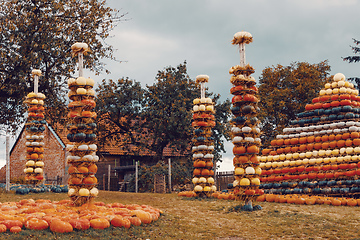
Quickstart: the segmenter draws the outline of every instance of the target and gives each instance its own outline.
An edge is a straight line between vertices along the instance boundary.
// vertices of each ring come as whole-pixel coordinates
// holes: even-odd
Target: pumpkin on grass
[[[60,233],[71,232],[73,231],[73,228],[71,224],[67,222],[57,219],[53,219],[50,223],[50,230],[54,232]]]
[[[0,233],[5,232],[6,232],[7,228],[6,225],[2,224],[0,224]]]
[[[12,227],[17,226],[21,228],[23,227],[23,223],[19,220],[5,220],[1,222],[3,223],[1,224],[3,224],[8,228],[6,229],[11,229]]]
[[[25,226],[26,228],[34,230],[44,230],[48,228],[49,226],[48,222],[42,219],[34,218],[32,218],[27,221],[26,220]]]
[[[80,218],[76,219],[73,218],[69,220],[70,225],[71,224],[74,229],[81,230],[86,230],[90,228],[90,221],[88,219],[84,218]]]
[[[110,227],[110,223],[107,219],[103,218],[98,218],[94,219],[91,219],[90,222],[90,226],[95,229],[104,229]]]
[[[14,226],[10,228],[10,232],[15,233],[21,232],[22,230],[22,228],[18,226]]]
[[[142,210],[134,210],[134,214],[140,219],[142,223],[147,224],[151,223],[152,221],[152,217],[150,213],[148,212],[146,212]]]

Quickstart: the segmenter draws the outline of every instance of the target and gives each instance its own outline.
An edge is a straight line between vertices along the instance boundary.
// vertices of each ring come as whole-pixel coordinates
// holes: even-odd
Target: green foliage
[[[352,56],[343,57],[343,60],[348,62],[351,63],[355,63],[360,61],[360,56],[356,55]],[[359,48],[360,41],[353,38],[353,43],[354,41],[355,46],[350,46],[354,54],[356,54],[360,53],[360,46]],[[347,79],[356,83],[356,88],[360,90],[360,78],[358,77],[351,77]]]
[[[95,0],[86,0],[82,1],[74,0],[10,0],[1,2],[0,9],[0,36],[1,40],[0,51],[0,57],[2,61],[0,68],[0,107],[2,111],[0,118],[0,124],[6,124],[9,129],[15,131],[19,123],[23,121],[24,106],[22,103],[26,94],[34,89],[30,74],[32,69],[40,69],[44,75],[39,80],[39,91],[44,93],[47,97],[47,115],[53,122],[61,118],[64,113],[65,93],[65,81],[75,72],[75,59],[71,57],[70,48],[73,43],[81,41],[88,43],[92,51],[85,56],[85,66],[95,72],[106,71],[100,59],[107,58],[114,59],[112,54],[113,48],[104,42],[109,36],[111,30],[124,15],[119,15],[118,11],[105,6],[105,1]]]
[[[139,82],[134,81],[127,79],[120,79],[116,81],[111,80],[107,81],[103,80],[96,91],[98,93],[96,110],[99,116],[98,121],[98,134],[99,132],[98,140],[102,145],[105,143],[115,142],[123,150],[130,151],[134,150],[129,146],[134,145],[140,147],[147,146],[143,140],[143,137],[146,133],[142,126],[142,121],[141,116],[144,103],[143,96],[144,92]],[[138,153],[138,151],[133,153],[134,154]]]
[[[186,63],[184,63],[175,68],[169,67],[162,71],[159,71],[156,77],[156,82],[151,86],[147,86],[147,90],[145,93],[145,99],[144,116],[146,120],[144,124],[148,131],[147,140],[149,143],[148,148],[156,153],[156,155],[159,160],[162,158],[164,149],[167,145],[183,153],[188,148],[192,134],[191,120],[192,118],[191,112],[193,99],[199,96],[198,87],[195,81],[191,80],[187,73]]]
[[[268,146],[271,140],[281,133],[283,128],[286,127],[291,119],[295,119],[295,114],[304,111],[305,105],[311,102],[312,98],[316,97],[318,93],[323,87],[325,83],[330,81],[329,75],[330,67],[327,61],[324,61],[317,64],[310,64],[306,62],[298,62],[292,63],[288,66],[279,65],[266,68],[263,70],[259,80],[260,85],[259,90],[260,101],[259,106],[261,110],[258,116],[262,124],[262,129],[263,133],[262,138],[263,145]]]
[[[140,165],[138,171],[138,192],[154,192],[154,176],[158,174],[161,175],[165,175],[166,184],[168,184],[168,164],[163,162],[164,161],[159,161],[158,163],[152,166]],[[172,161],[171,168],[171,181],[172,185],[181,185],[190,183],[192,176],[192,164],[189,158],[186,163],[179,163],[175,161]],[[131,178],[128,186],[130,191],[135,192],[135,173]]]
[[[187,73],[186,62],[174,68],[172,67],[166,67],[163,71],[159,71],[156,77],[156,82],[151,86],[147,86],[143,90],[138,82],[126,79],[103,81],[97,90],[98,93],[97,102],[99,138],[100,143],[112,143],[123,150],[132,151],[132,154],[140,156],[139,151],[143,151],[155,153],[156,160],[163,160],[164,147],[170,147],[173,151],[182,154],[188,153],[193,135],[193,130],[191,125],[192,115],[193,99],[200,97],[200,86],[190,79]],[[216,126],[213,131],[213,135],[215,139],[215,159],[219,160],[221,151],[225,151],[223,144],[224,139],[228,139],[229,126],[228,121],[230,101],[219,102],[220,95],[213,95],[213,101],[215,102],[216,118]],[[208,93],[207,96],[212,96],[212,93]],[[136,148],[130,148],[130,146],[136,146]]]

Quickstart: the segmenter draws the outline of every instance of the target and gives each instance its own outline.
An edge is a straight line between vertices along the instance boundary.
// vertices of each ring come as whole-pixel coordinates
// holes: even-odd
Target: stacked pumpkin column
[[[88,46],[84,43],[75,43],[72,47],[73,54],[78,55],[79,61],[79,77],[76,79],[70,78],[68,81],[69,91],[68,95],[71,101],[68,106],[69,110],[68,117],[68,123],[67,128],[69,132],[67,136],[68,140],[72,143],[67,145],[67,149],[70,154],[67,158],[67,163],[70,165],[68,171],[70,176],[68,181],[69,187],[68,195],[76,207],[92,201],[92,199],[98,195],[97,183],[97,179],[95,176],[97,169],[96,163],[99,159],[96,153],[97,148],[96,141],[96,133],[95,135],[96,125],[95,121],[97,115],[93,110],[96,104],[94,99],[95,97],[95,91],[93,90],[94,80],[89,78],[84,78],[82,75],[82,64],[83,54],[88,51]]]
[[[204,84],[208,81],[209,77],[206,75],[198,75],[196,78],[196,82],[201,84],[201,98],[197,98],[193,100],[194,105],[193,108],[193,121],[192,125],[194,129],[193,147],[192,148],[194,164],[194,169],[192,181],[194,185],[194,191],[198,197],[210,197],[212,193],[216,191],[215,181],[214,180],[213,161],[214,155],[212,154],[214,149],[212,133],[212,129],[215,125],[214,106],[211,98],[205,98],[205,88]]]
[[[44,146],[44,137],[43,133],[45,129],[46,122],[44,119],[44,103],[45,95],[41,93],[38,93],[37,84],[38,86],[38,77],[42,75],[40,70],[32,70],[32,74],[34,78],[34,92],[29,93],[26,98],[25,102],[28,106],[28,116],[27,120],[25,124],[26,142],[26,162],[24,171],[25,175],[25,179],[28,184],[37,185],[41,183],[44,179],[43,172],[44,164],[43,160]]]
[[[230,81],[233,85],[230,91],[234,96],[232,99],[232,105],[231,110],[234,116],[231,121],[232,127],[231,134],[232,136],[234,160],[233,158],[235,180],[233,183],[235,199],[240,201],[244,201],[246,205],[252,207],[252,202],[258,195],[264,193],[259,188],[260,183],[259,176],[261,172],[258,155],[261,143],[260,136],[260,130],[258,126],[259,122],[256,116],[259,111],[258,104],[257,91],[255,79],[251,75],[255,70],[249,65],[245,65],[245,44],[251,43],[253,38],[249,32],[239,32],[234,35],[232,43],[240,46],[240,64],[231,68],[229,72],[232,76]]]

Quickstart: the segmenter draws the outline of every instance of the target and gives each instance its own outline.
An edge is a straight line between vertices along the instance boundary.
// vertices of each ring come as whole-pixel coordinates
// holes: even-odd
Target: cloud
[[[5,167],[6,161],[5,159],[4,159],[0,159],[0,170],[4,165]]]

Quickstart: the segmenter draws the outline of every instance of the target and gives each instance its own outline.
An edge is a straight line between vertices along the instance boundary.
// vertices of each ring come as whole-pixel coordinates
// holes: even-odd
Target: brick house
[[[50,180],[58,180],[58,183],[65,184],[66,182],[66,169],[65,156],[66,158],[65,144],[59,137],[50,125],[46,125],[43,133],[44,137],[44,173],[45,179]],[[26,161],[26,137],[25,126],[21,131],[10,151],[10,179],[17,179],[25,176],[23,171],[25,167]],[[6,182],[6,165],[0,170],[0,182]]]

